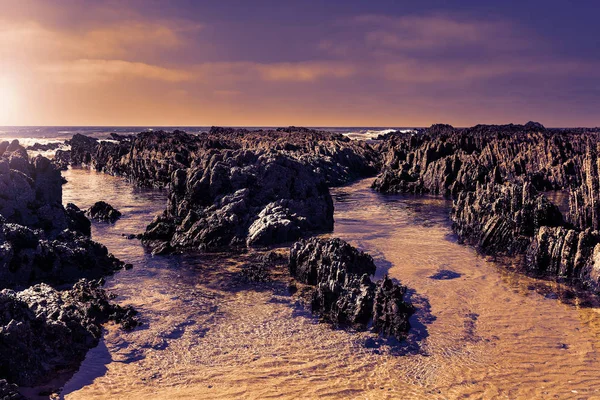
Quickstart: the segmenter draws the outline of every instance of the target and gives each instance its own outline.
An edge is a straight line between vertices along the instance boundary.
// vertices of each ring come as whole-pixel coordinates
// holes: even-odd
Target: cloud
[[[186,35],[203,29],[201,24],[193,23],[175,25],[168,21],[147,21],[125,20],[106,26],[89,28],[85,30],[75,30],[50,28],[35,20],[19,21],[4,20],[0,19],[0,47],[2,55],[16,61],[32,61],[37,60],[44,61],[62,59],[90,59],[94,58],[115,59],[183,47],[187,44]]]
[[[193,75],[187,71],[179,69],[171,69],[143,63],[120,60],[82,59],[77,61],[58,63],[40,66],[38,70],[43,73],[48,75],[51,80],[60,83],[87,84],[103,83],[120,79],[131,79],[140,78],[175,83],[193,80]]]
[[[347,78],[354,75],[357,71],[356,67],[348,64],[340,63],[312,62],[304,62],[302,63],[279,63],[267,65],[258,65],[257,67],[261,74],[263,79],[269,81],[312,82],[324,78]]]

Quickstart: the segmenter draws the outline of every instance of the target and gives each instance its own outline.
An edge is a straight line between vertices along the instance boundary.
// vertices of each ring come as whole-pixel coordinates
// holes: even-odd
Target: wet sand
[[[479,256],[474,250],[456,243],[447,218],[450,202],[439,198],[383,196],[369,190],[370,179],[334,191],[336,224],[333,234],[374,255],[380,275],[386,272],[410,288],[410,296],[419,306],[408,342],[400,347],[367,333],[335,330],[311,317],[287,292],[285,271],[279,271],[274,282],[251,286],[235,283],[241,259],[211,256],[150,257],[137,241],[126,240],[120,234],[140,232],[165,205],[165,192],[135,189],[122,179],[84,170],[65,171],[64,203],[72,201],[82,208],[104,199],[123,212],[124,217],[114,225],[94,225],[92,236],[125,262],[134,263],[134,269],[121,272],[108,280],[108,287],[120,295],[116,301],[137,307],[146,325],[129,334],[109,325],[103,342],[89,353],[78,373],[66,384],[62,394],[68,399],[194,398],[209,399],[247,398],[418,399],[495,398],[503,399],[566,398],[600,399],[600,374],[599,351],[600,317],[597,309],[561,303],[553,294],[556,285],[519,275]],[[547,289],[546,296],[530,288],[541,285]]]

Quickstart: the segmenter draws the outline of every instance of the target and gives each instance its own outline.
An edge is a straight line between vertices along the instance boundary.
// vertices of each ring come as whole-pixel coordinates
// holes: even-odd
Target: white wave
[[[367,130],[355,131],[343,133],[343,135],[348,137],[354,140],[369,140],[377,138],[379,135],[383,135],[394,132],[398,131],[404,133],[413,133],[417,131],[410,129],[401,129],[387,128],[389,129],[377,130]]]

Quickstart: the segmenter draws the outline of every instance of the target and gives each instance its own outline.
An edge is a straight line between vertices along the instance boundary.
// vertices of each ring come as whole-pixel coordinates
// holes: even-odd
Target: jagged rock
[[[484,253],[491,254],[516,255],[524,252],[538,229],[543,226],[559,226],[563,224],[563,217],[557,206],[547,200],[545,196],[537,193],[532,184],[527,182],[522,184],[506,183],[502,185],[492,183],[478,186],[474,192],[461,192],[453,204],[451,216],[454,230],[462,241],[477,247]]]
[[[60,172],[56,170],[48,159],[38,155],[30,163],[26,150],[14,140],[0,157],[0,215],[4,216],[8,221],[36,228],[42,229],[51,235],[56,235],[68,227],[68,221],[62,203],[62,179]]]
[[[415,311],[414,307],[403,300],[406,293],[406,287],[395,283],[386,275],[382,280],[378,281],[375,290],[373,314],[373,331],[398,338],[402,338],[410,328],[409,318]]]
[[[119,211],[114,208],[109,204],[103,201],[97,202],[86,211],[86,215],[91,219],[97,221],[113,223],[117,221],[122,215]]]
[[[583,160],[580,171],[581,186],[571,188],[569,203],[570,212],[569,217],[570,222],[580,229],[585,229],[590,228],[594,230],[600,230],[600,189],[599,168],[600,160],[598,156],[598,144],[590,144]]]
[[[375,274],[376,267],[372,259],[369,255],[359,251],[340,239],[323,240],[316,238],[296,242],[290,251],[290,259],[289,268],[291,275],[303,283],[316,286],[311,303],[312,310],[326,320],[335,324],[354,326],[364,330],[372,317],[373,308],[374,286],[368,276]]]
[[[20,394],[18,390],[18,385],[8,383],[5,379],[0,379],[0,400],[25,400],[25,397]]]
[[[5,223],[0,218],[0,288],[7,288],[22,287],[33,283],[42,282],[57,284],[72,283],[81,278],[96,279],[123,268],[123,263],[110,254],[104,246],[91,240],[83,235],[67,230],[52,240],[46,238],[43,232],[39,230],[33,230],[22,225]]]
[[[52,161],[56,169],[63,171],[64,170],[68,170],[69,165],[71,165],[71,151],[69,150],[62,150],[58,149],[55,153],[54,157]]]
[[[63,144],[64,143],[56,142],[41,144],[36,142],[32,145],[27,147],[26,150],[31,151],[46,151],[55,150],[62,146]]]
[[[376,190],[386,193],[431,193],[456,197],[461,191],[474,191],[477,184],[498,183],[520,179],[529,181],[539,190],[565,189],[579,182],[580,178],[577,170],[588,140],[598,140],[598,132],[579,130],[548,130],[536,122],[523,125],[480,125],[470,128],[460,129],[444,125],[435,125],[418,133],[402,133],[392,134],[378,146],[384,157],[383,169],[373,185]]]
[[[161,253],[179,249],[208,250],[268,245],[298,239],[304,232],[330,230],[332,226],[332,201],[326,185],[339,185],[364,176],[372,175],[378,170],[379,156],[367,143],[352,141],[342,135],[302,128],[291,127],[286,129],[252,131],[243,129],[213,128],[208,132],[190,136],[183,132],[144,132],[132,137],[115,136],[110,143],[75,135],[71,141],[71,157],[73,165],[86,164],[98,170],[127,177],[141,185],[169,188],[169,203],[164,214],[149,226],[143,240]]]
[[[112,305],[106,292],[100,288],[101,282],[81,280],[72,289],[60,292],[45,284],[40,284],[20,292],[5,289],[0,292],[0,376],[11,382],[24,386],[33,386],[49,381],[57,370],[68,368],[75,369],[82,360],[89,349],[96,346],[101,335],[101,325],[110,320],[120,323],[129,328],[137,326],[134,309]]]
[[[376,267],[371,256],[363,252],[356,249],[346,242],[338,238],[327,240],[312,238],[307,240],[302,240],[294,244],[290,251],[290,261],[289,266],[290,274],[296,278],[300,282],[311,285],[317,285],[333,277],[334,281],[337,275],[342,272],[361,277],[364,275],[371,276],[375,273]]]
[[[91,224],[90,220],[86,217],[85,213],[81,210],[73,203],[68,203],[65,209],[67,215],[68,221],[68,228],[74,231],[79,232],[87,236],[91,236]]]
[[[325,181],[304,165],[285,156],[239,150],[211,153],[196,166],[187,170],[178,170],[173,174],[170,193],[166,212],[149,226],[144,236],[144,242],[151,245],[168,241],[173,249],[197,249],[209,251],[244,247],[248,245],[268,245],[297,239],[300,232],[332,230],[333,224],[333,203]]]
[[[553,227],[543,226],[537,232],[526,253],[525,268],[532,273],[547,276],[563,278],[584,285],[597,291],[600,286],[600,245],[600,233],[591,230],[579,231],[562,227]]]
[[[372,258],[368,255],[356,249],[340,239],[323,239],[314,238],[296,242],[290,251],[289,271],[299,282],[315,286],[312,296],[311,309],[323,319],[338,325],[348,325],[358,329],[365,329],[372,320],[374,331],[401,339],[410,328],[408,319],[415,310],[403,300],[406,288],[393,283],[387,277],[375,285],[368,276],[375,274],[376,268]]]

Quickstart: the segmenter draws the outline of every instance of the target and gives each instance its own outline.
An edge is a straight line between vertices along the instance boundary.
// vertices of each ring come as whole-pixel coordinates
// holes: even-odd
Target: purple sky
[[[537,120],[548,126],[600,126],[600,3],[589,1],[352,1],[73,1],[0,1],[0,125],[215,125],[406,126],[426,126],[441,121],[459,126]]]

